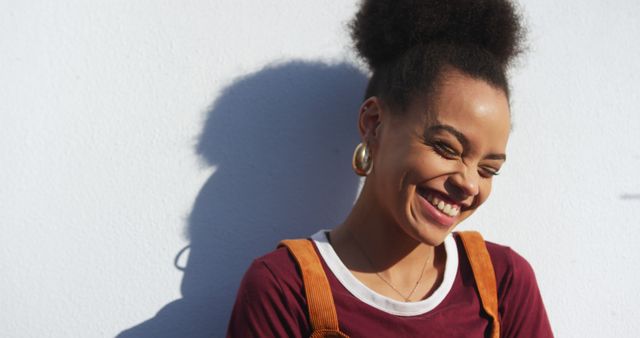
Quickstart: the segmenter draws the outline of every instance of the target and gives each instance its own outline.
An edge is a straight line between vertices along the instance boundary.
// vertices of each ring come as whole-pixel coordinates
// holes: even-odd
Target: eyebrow
[[[425,131],[425,136],[440,131],[445,131],[453,135],[462,145],[466,149],[470,148],[470,143],[466,136],[461,132],[452,126],[444,124],[436,124],[428,127]],[[506,155],[502,153],[492,153],[484,157],[485,159],[496,160],[501,160],[506,161]]]

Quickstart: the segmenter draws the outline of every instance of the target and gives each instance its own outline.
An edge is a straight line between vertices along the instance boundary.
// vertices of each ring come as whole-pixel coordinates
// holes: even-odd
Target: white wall
[[[366,78],[355,66],[344,26],[356,9],[355,1],[13,1],[0,1],[0,269],[0,329],[4,337],[137,337],[222,336],[239,279],[252,258],[271,249],[280,238],[301,236],[340,222],[357,192],[358,181],[350,171],[350,154],[356,142],[355,114]],[[557,337],[634,337],[640,329],[640,306],[638,261],[640,257],[640,98],[638,94],[640,46],[640,1],[563,1],[537,0],[523,4],[530,29],[530,52],[513,74],[513,132],[506,166],[487,205],[461,227],[478,229],[494,241],[511,245],[533,264]]]

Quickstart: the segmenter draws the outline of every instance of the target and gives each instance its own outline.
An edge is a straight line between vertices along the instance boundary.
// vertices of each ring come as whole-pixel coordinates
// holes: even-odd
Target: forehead
[[[442,77],[437,88],[431,97],[428,106],[426,100],[416,100],[422,102],[422,113],[426,127],[437,123],[449,125],[463,133],[467,138],[475,143],[486,143],[490,146],[505,149],[510,130],[510,114],[508,100],[503,90],[495,87],[483,80],[473,78],[456,71],[447,71]]]

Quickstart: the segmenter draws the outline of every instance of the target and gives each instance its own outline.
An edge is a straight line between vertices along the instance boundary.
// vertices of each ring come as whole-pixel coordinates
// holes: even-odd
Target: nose
[[[461,170],[450,177],[450,179],[453,184],[460,192],[463,198],[471,197],[475,196],[479,194],[479,182],[480,178],[478,172],[469,167],[465,166],[464,170]]]

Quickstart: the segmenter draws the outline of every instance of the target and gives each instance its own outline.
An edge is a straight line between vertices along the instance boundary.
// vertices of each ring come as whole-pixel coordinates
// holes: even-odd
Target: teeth
[[[449,214],[451,212],[452,208],[449,204],[446,204],[442,210],[444,213]]]
[[[446,203],[438,198],[431,195],[427,195],[427,200],[433,205],[437,207],[440,211],[449,216],[454,217],[458,215],[460,211],[459,208],[455,207],[450,204]]]

